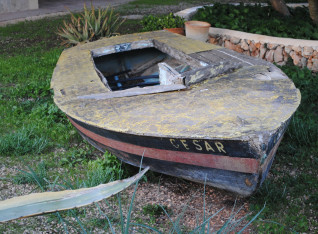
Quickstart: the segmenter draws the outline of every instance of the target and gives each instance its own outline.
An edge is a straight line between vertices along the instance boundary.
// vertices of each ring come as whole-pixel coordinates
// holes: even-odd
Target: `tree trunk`
[[[290,13],[284,0],[270,0],[270,2],[272,6],[276,11],[285,16],[290,16]]]
[[[314,23],[317,24],[318,24],[318,0],[308,0],[309,6],[309,10],[310,16]]]

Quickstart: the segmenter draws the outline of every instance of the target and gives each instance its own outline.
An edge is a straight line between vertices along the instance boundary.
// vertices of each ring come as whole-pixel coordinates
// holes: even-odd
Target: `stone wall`
[[[232,30],[215,28],[210,28],[210,43],[217,44],[244,54],[264,59],[270,62],[274,62],[280,65],[284,65],[290,57],[294,64],[300,67],[307,67],[314,72],[318,72],[318,41],[292,39],[288,38],[279,38],[236,31]]]
[[[37,9],[39,8],[38,1],[39,0],[0,0],[0,14],[3,13],[13,12],[26,10]]]

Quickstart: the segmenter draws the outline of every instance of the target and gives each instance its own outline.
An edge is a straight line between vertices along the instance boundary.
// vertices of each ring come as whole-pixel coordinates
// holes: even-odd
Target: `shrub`
[[[259,34],[281,37],[289,37],[293,38],[317,40],[318,38],[318,31],[317,33],[318,26],[313,23],[310,17],[308,9],[304,7],[290,8],[291,17],[282,16],[270,6],[265,7],[258,4],[254,5],[246,5],[242,4],[238,5],[216,3],[212,6],[206,6],[198,10],[192,18],[193,20],[206,21],[210,23],[212,27],[223,28]]]
[[[106,151],[102,159],[98,157],[98,159],[93,161],[89,161],[88,166],[88,171],[86,175],[86,179],[83,182],[82,188],[83,187],[90,187],[98,185],[102,183],[107,183],[114,180],[119,179],[121,179],[123,175],[123,171],[121,167],[121,161],[120,161],[113,155],[107,152]]]
[[[20,173],[16,174],[13,178],[13,182],[17,184],[33,184],[38,185],[43,188],[46,188],[47,184],[46,177],[47,179],[47,166],[44,161],[41,161],[37,166],[35,170],[31,169],[33,168],[28,167],[29,171],[26,171],[20,170]]]
[[[62,27],[58,30],[57,34],[64,38],[63,45],[77,45],[79,44],[97,40],[103,37],[110,37],[116,34],[117,31],[120,26],[125,20],[120,18],[119,14],[114,14],[114,9],[108,7],[105,9],[98,8],[97,12],[91,3],[91,10],[87,9],[86,5],[84,3],[84,12],[78,15],[73,14],[75,13],[70,12],[71,16],[71,22],[64,21],[64,27]]]
[[[143,27],[142,31],[152,31],[161,30],[165,28],[183,28],[184,26],[184,22],[185,22],[184,18],[183,18],[179,16],[174,16],[173,13],[168,13],[170,14],[159,17],[151,15],[144,17],[141,23]]]

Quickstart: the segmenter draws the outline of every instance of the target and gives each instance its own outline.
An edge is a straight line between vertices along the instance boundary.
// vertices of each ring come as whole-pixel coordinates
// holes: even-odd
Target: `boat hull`
[[[300,103],[301,96],[299,91],[285,74],[271,63],[234,52],[225,48],[202,42],[164,31],[157,31],[107,38],[85,44],[63,51],[52,76],[51,86],[54,91],[54,102],[67,116],[83,137],[101,151],[110,151],[123,161],[136,166],[150,166],[151,170],[207,184],[246,196],[252,194],[264,181],[274,159],[275,153],[290,119]]]
[[[267,158],[265,159],[261,157],[249,146],[248,142],[244,142],[231,140],[227,141],[222,140],[198,139],[182,139],[159,137],[147,137],[115,132],[89,125],[69,117],[68,117],[73,125],[78,131],[82,137],[99,150],[103,152],[107,151],[112,153],[123,162],[139,167],[149,167],[153,171],[209,185],[236,193],[242,196],[249,196],[258,189],[266,177],[274,158],[277,149],[286,128],[282,128],[279,132],[280,139],[273,135],[273,141],[269,143]]]

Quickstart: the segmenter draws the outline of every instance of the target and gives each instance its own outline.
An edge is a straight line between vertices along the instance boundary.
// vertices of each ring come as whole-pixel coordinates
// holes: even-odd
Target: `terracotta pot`
[[[200,21],[188,21],[186,22],[185,23],[185,27],[186,37],[205,42],[207,42],[209,38],[209,28],[212,26],[209,23]]]
[[[185,35],[184,28],[164,28],[165,31],[168,31],[174,33],[179,34],[184,36]]]

